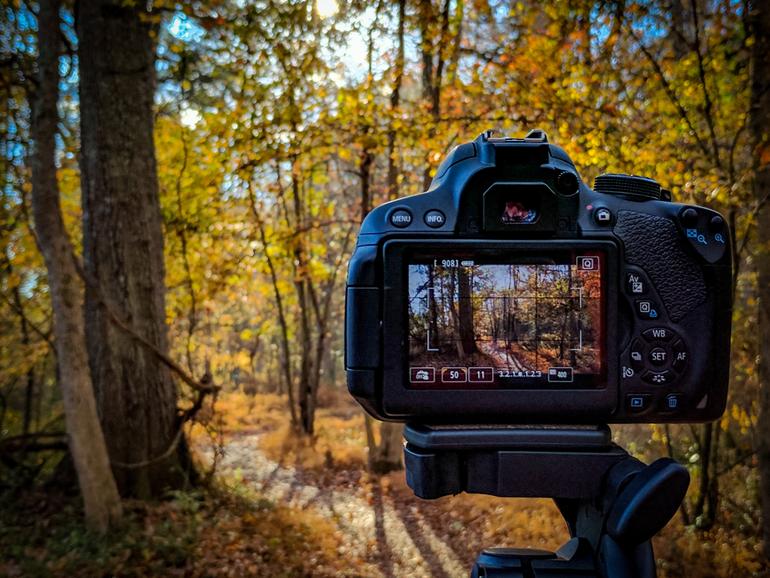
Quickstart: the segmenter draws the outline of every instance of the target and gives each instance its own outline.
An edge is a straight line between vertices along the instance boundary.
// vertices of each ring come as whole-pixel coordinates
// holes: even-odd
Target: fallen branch
[[[68,446],[65,432],[39,432],[33,433],[23,434],[6,438],[0,441],[0,453],[34,452],[38,451],[61,450],[67,450]],[[51,441],[39,441],[41,440],[53,440]]]

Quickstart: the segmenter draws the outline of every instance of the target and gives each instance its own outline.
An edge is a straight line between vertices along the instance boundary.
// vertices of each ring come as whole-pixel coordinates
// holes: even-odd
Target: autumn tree
[[[115,481],[111,472],[107,449],[99,420],[88,363],[81,296],[82,289],[74,252],[61,215],[55,157],[58,113],[60,36],[59,31],[59,0],[41,0],[38,16],[38,84],[35,90],[32,111],[31,134],[34,143],[31,157],[32,177],[32,205],[38,242],[46,264],[54,318],[54,331],[57,354],[58,374],[65,409],[69,446],[84,502],[86,520],[93,527],[104,532],[120,520],[122,509]]]
[[[126,496],[153,497],[183,482],[188,465],[184,443],[180,443],[177,409],[177,387],[158,354],[169,350],[165,314],[164,254],[154,145],[155,43],[158,27],[157,17],[138,7],[110,0],[80,3],[78,22],[80,81],[81,155],[84,259],[86,278],[86,330],[91,371],[108,448],[121,494]],[[116,323],[116,319],[129,325],[153,350]]]
[[[767,199],[770,194],[770,103],[770,8],[763,2],[751,2],[748,7],[752,35],[754,40],[751,59],[751,103],[749,121],[753,163],[753,188],[757,212],[757,242],[756,263],[758,282],[759,375],[760,386],[758,428],[758,457],[760,477],[760,495],[762,507],[762,525],[765,558],[770,560],[770,204]]]

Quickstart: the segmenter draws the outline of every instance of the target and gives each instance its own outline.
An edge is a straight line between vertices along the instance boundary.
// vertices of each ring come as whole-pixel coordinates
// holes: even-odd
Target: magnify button
[[[699,243],[705,245],[707,245],[707,242],[705,236],[706,235],[700,234],[697,237],[698,244]]]
[[[725,241],[721,233],[717,233],[714,238],[718,243],[723,244],[725,243]]]

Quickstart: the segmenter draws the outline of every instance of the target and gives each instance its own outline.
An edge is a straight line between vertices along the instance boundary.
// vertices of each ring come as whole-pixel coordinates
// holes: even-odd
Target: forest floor
[[[363,421],[357,408],[344,406],[319,411],[319,433],[312,448],[296,443],[289,431],[264,416],[253,424],[247,416],[225,439],[224,454],[217,466],[218,480],[230,488],[246,489],[266,500],[323,518],[336,528],[340,543],[338,550],[340,557],[354,561],[358,565],[349,568],[353,575],[367,577],[430,577],[443,578],[466,577],[478,552],[486,546],[500,545],[501,536],[509,537],[508,527],[511,522],[520,529],[517,542],[534,547],[556,549],[567,537],[566,528],[551,500],[504,500],[487,496],[462,495],[427,501],[416,498],[406,484],[403,471],[375,477],[366,474],[363,461],[363,440],[353,431],[363,432]],[[198,451],[209,463],[213,456],[212,447],[201,444]],[[362,451],[346,450],[329,435],[347,437],[347,444]],[[263,410],[266,399],[256,401]]]
[[[366,474],[363,418],[358,408],[343,399],[328,400],[318,412],[316,437],[308,442],[296,437],[286,423],[283,401],[273,396],[258,396],[251,400],[237,394],[222,402],[227,419],[224,453],[217,466],[217,478],[228,487],[249,491],[298,514],[321,518],[336,530],[339,568],[353,576],[376,577],[466,577],[478,551],[489,546],[520,546],[554,550],[568,538],[566,527],[552,501],[513,499],[464,494],[428,501],[416,498],[406,484],[403,471],[375,478]],[[721,529],[706,533],[683,527],[677,517],[655,541],[660,578],[689,577],[766,576],[767,571],[758,561],[758,542]],[[210,447],[199,443],[201,456],[210,458],[213,454]]]
[[[568,539],[565,525],[551,500],[523,500],[464,494],[427,501],[416,498],[406,485],[403,471],[376,477],[366,473],[366,443],[362,413],[345,394],[323,399],[317,415],[316,434],[312,439],[296,435],[289,426],[285,399],[274,395],[247,396],[239,393],[222,395],[208,424],[221,432],[216,445],[200,426],[193,429],[190,439],[205,473],[217,455],[213,484],[174,493],[159,502],[125,501],[123,524],[107,535],[97,535],[85,529],[77,492],[70,494],[44,486],[17,485],[15,492],[0,492],[0,576],[142,577],[147,576],[223,577],[434,577],[443,578],[466,577],[478,551],[489,546],[525,546],[552,550]],[[683,526],[677,516],[654,542],[660,578],[736,578],[769,576],[759,557],[759,538],[723,524],[707,532]],[[649,430],[630,431],[631,439],[644,440]]]

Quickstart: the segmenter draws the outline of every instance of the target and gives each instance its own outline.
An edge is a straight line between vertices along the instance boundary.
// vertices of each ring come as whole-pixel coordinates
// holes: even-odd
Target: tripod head
[[[568,526],[572,539],[554,553],[540,550],[500,548],[485,549],[476,560],[471,577],[537,578],[571,576],[602,578],[653,578],[656,574],[651,539],[673,517],[687,491],[689,475],[686,469],[671,459],[660,459],[647,466],[613,443],[608,426],[442,426],[406,425],[404,433],[407,482],[417,496],[430,499],[462,492],[490,494],[505,497],[549,497],[554,499]]]

